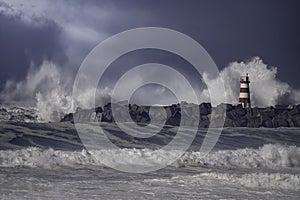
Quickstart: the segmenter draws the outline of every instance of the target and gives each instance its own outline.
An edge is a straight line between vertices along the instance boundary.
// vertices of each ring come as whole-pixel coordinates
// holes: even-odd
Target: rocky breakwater
[[[38,116],[36,110],[29,108],[25,108],[13,106],[13,107],[0,106],[0,121],[12,121],[17,122],[38,122]]]
[[[222,118],[222,113],[226,113],[224,127],[255,127],[253,128],[262,127],[272,128],[281,127],[300,127],[300,105],[277,106],[273,107],[261,108],[256,107],[245,109],[241,105],[221,104],[216,107],[212,107],[210,103],[202,103],[199,105],[184,102],[180,104],[174,104],[169,106],[153,107],[150,110],[150,106],[141,106],[134,104],[125,104],[123,103],[111,105],[110,103],[103,107],[98,107],[94,109],[83,109],[77,108],[76,112],[65,115],[61,121],[64,122],[68,121],[73,122],[75,121],[80,122],[109,122],[114,123],[114,118],[112,112],[112,108],[116,110],[113,111],[118,115],[118,121],[128,122],[128,121],[132,120],[138,123],[145,124],[149,123],[151,120],[160,121],[165,121],[165,125],[170,125],[174,126],[183,125],[188,126],[193,125],[197,125],[201,128],[205,128],[209,127],[212,118]],[[128,119],[129,116],[132,119]]]

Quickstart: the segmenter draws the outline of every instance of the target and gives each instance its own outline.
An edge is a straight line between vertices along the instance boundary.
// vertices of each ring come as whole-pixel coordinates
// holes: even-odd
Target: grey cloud
[[[2,86],[5,81],[9,79],[14,79],[19,80],[25,77],[26,73],[31,66],[39,66],[45,60],[50,60],[55,63],[63,63],[66,58],[60,40],[60,28],[52,21],[45,19],[32,19],[37,21],[39,25],[25,22],[22,20],[20,15],[7,15],[0,13],[0,53],[0,61],[1,65],[0,82]]]
[[[82,61],[92,48],[109,36],[132,28],[148,26],[159,26],[178,30],[192,37],[204,46],[221,69],[230,62],[243,60],[259,55],[267,64],[278,68],[278,77],[283,81],[287,82],[295,87],[300,87],[298,53],[300,49],[299,2],[292,0],[288,3],[281,1],[274,1],[246,0],[242,2],[231,0],[222,1],[210,0],[181,1],[171,0],[158,1],[136,0],[117,1],[113,0],[94,0],[88,1],[80,0],[70,1],[48,0],[35,1],[7,0],[0,10],[0,54],[0,62],[2,70],[0,77],[0,84],[11,78],[23,79],[32,61],[36,67],[45,59],[57,63],[57,67],[62,69],[65,75],[72,77],[76,72]],[[172,66],[191,77],[192,84],[201,91],[201,77],[195,76],[191,67],[174,57],[159,53],[154,55],[146,51],[143,53],[129,54],[115,62],[107,73],[104,86],[114,83],[118,77],[132,66],[149,62],[157,62]]]

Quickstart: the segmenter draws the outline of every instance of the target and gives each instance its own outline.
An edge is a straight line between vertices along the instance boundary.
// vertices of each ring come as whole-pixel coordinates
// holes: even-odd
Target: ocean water
[[[218,142],[211,153],[203,157],[199,151],[201,145],[207,129],[200,129],[193,143],[186,153],[172,163],[162,169],[146,173],[129,173],[116,170],[106,166],[106,162],[114,162],[119,165],[133,164],[143,166],[143,162],[138,159],[142,157],[154,163],[165,164],[177,151],[162,151],[159,158],[154,151],[170,142],[176,133],[176,127],[167,127],[158,134],[150,139],[140,139],[124,134],[113,124],[100,124],[106,131],[106,136],[119,146],[119,149],[106,149],[86,150],[82,144],[72,124],[68,123],[32,123],[0,122],[0,199],[300,199],[300,128],[282,128],[272,129],[260,128],[256,129],[242,128],[224,128]],[[186,133],[190,131],[187,126]]]

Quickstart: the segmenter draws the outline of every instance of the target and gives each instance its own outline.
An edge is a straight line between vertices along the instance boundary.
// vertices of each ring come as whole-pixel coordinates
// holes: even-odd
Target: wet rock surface
[[[216,120],[220,120],[224,119],[224,127],[250,127],[254,128],[263,127],[271,128],[282,127],[300,127],[300,105],[279,105],[274,107],[260,108],[256,107],[252,108],[244,108],[240,105],[225,104],[221,104],[216,107],[212,107],[210,103],[202,103],[199,105],[188,103],[175,104],[168,106],[156,106],[152,107],[148,106],[142,106],[134,104],[116,104],[112,105],[109,103],[102,108],[98,107],[94,109],[82,109],[78,108],[75,113],[66,114],[61,121],[78,122],[115,122],[113,112],[117,115],[118,121],[124,122],[128,122],[132,121],[143,124],[151,123],[152,120],[156,122],[161,122],[167,125],[178,126],[180,125],[193,126],[197,125],[202,128],[208,128],[212,119]]]
[[[8,107],[0,106],[0,121],[6,121],[25,122],[38,122],[38,117],[37,113],[34,109],[18,107],[12,106],[14,107]]]

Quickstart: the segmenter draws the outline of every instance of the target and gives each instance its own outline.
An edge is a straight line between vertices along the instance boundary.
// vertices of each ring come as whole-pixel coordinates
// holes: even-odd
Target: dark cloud
[[[300,2],[296,0],[287,1],[277,0],[246,0],[242,1],[236,0],[228,0],[224,1],[214,0],[176,1],[171,0],[155,1],[139,0],[141,1],[129,0],[127,1],[116,1],[115,6],[124,12],[114,19],[113,23],[109,23],[108,29],[113,33],[135,27],[144,26],[160,26],[174,29],[182,32],[192,37],[202,44],[211,55],[220,69],[224,68],[229,63],[235,61],[249,60],[255,56],[261,57],[266,63],[279,69],[279,78],[287,82],[295,87],[300,88],[300,80],[298,76],[300,64],[299,58],[300,46],[300,16],[299,12],[300,6]]]
[[[300,81],[297,77],[298,69],[300,64],[298,57],[300,50],[300,20],[299,13],[300,3],[296,0],[292,0],[288,2],[280,0],[246,0],[242,1],[236,0],[221,1],[217,0],[191,0],[187,1],[173,0],[154,1],[144,0],[128,0],[124,1],[112,0],[107,0],[79,1],[29,1],[18,7],[26,14],[30,13],[39,17],[43,13],[47,20],[42,28],[24,24],[17,17],[10,19],[2,15],[1,20],[2,27],[1,38],[8,37],[10,41],[16,41],[8,46],[16,46],[20,39],[24,40],[14,53],[14,57],[5,55],[6,59],[12,60],[12,67],[24,63],[28,66],[28,58],[38,61],[42,55],[50,59],[56,58],[56,54],[63,55],[59,41],[59,29],[56,24],[63,28],[62,44],[66,46],[65,50],[71,62],[68,66],[78,67],[80,63],[92,48],[108,36],[133,28],[147,26],[157,26],[175,29],[192,37],[205,47],[221,69],[233,61],[247,60],[254,56],[259,56],[269,65],[279,67],[279,78],[291,84],[296,87],[300,88]],[[24,57],[24,46],[31,52]],[[2,25],[11,24],[10,30]],[[29,4],[37,5],[33,7],[25,6]],[[1,64],[10,63],[4,60]],[[7,76],[2,75],[1,80]],[[16,62],[13,58],[18,58]]]
[[[3,83],[9,79],[19,80],[24,78],[30,66],[39,66],[45,59],[56,63],[63,63],[66,58],[60,40],[60,35],[61,29],[52,20],[37,18],[32,18],[30,23],[23,20],[21,15],[7,15],[0,13],[0,54],[1,73],[0,74],[0,83],[3,87]]]
[[[170,28],[185,33],[199,42],[208,52],[221,70],[232,61],[246,61],[254,56],[259,56],[267,65],[278,67],[278,78],[296,88],[300,88],[299,70],[300,34],[300,19],[299,15],[300,3],[296,0],[285,1],[281,0],[246,0],[242,1],[236,0],[191,0],[187,1],[179,0],[128,0],[124,1],[114,0],[68,1],[48,0],[35,1],[29,0],[25,3],[20,0],[7,1],[8,4],[0,4],[0,62],[1,66],[0,85],[10,79],[23,79],[32,61],[38,67],[44,59],[55,63],[71,76],[75,74],[80,64],[94,46],[111,35],[133,28],[149,26],[154,26]],[[131,65],[142,64],[148,62],[155,62],[168,64],[189,74],[193,74],[192,70],[185,70],[192,67],[170,55],[146,51],[129,54],[113,63],[118,67],[111,67],[111,73],[107,76],[108,81],[118,78],[124,70]],[[10,12],[1,12],[1,5],[4,9]],[[120,71],[119,66],[129,66],[124,68]],[[199,81],[199,77],[192,78]],[[14,5],[14,10],[9,6]]]

